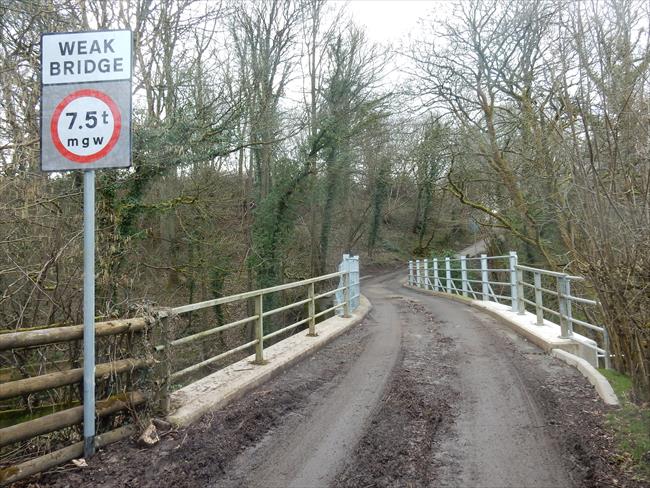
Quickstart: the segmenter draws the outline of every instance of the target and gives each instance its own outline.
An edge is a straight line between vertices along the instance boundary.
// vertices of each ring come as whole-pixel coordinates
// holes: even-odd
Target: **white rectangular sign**
[[[42,85],[104,81],[127,80],[131,78],[131,71],[132,33],[128,30],[118,30],[114,31],[102,31],[46,34],[42,35]]]
[[[42,171],[87,170],[102,168],[126,168],[131,166],[131,105],[132,35],[130,30],[43,34],[41,41],[42,82],[41,87],[41,167]]]

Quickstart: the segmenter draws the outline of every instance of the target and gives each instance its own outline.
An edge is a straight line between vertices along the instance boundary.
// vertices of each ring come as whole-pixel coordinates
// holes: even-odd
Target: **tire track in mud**
[[[453,405],[457,402],[459,394],[454,388],[457,358],[450,339],[437,332],[436,325],[442,322],[414,300],[396,298],[398,302],[402,332],[402,353],[383,398],[380,406],[355,450],[354,455],[337,476],[331,487],[392,487],[396,486],[417,487],[431,486],[437,467],[433,454],[440,439],[448,435],[453,422]]]

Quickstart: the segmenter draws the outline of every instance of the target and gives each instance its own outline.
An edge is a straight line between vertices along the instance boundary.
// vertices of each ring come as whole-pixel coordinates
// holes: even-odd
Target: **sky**
[[[420,29],[418,19],[430,16],[446,15],[451,6],[451,1],[435,0],[351,0],[347,1],[341,0],[336,0],[337,3],[347,3],[347,10],[358,25],[364,26],[370,39],[379,43],[393,43],[396,47],[402,42],[408,42],[409,35],[415,35]]]
[[[459,0],[329,0],[338,6],[345,6],[345,10],[355,23],[364,29],[368,38],[372,42],[395,49],[395,53],[386,67],[384,82],[390,85],[402,85],[408,77],[405,70],[409,70],[411,61],[401,54],[409,51],[409,45],[431,32],[431,20],[438,20],[442,17],[449,17],[454,5]]]

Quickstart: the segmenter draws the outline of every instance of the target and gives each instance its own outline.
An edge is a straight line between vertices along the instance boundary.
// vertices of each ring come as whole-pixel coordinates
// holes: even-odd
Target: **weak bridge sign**
[[[122,168],[131,166],[131,87],[132,65],[132,32],[127,30],[43,34],[41,41],[41,167],[43,171],[55,171],[106,168]]]

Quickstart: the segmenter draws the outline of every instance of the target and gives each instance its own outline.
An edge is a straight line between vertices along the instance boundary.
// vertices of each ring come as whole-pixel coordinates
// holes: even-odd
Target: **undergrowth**
[[[618,397],[621,403],[621,407],[607,414],[607,424],[614,432],[617,445],[625,467],[630,469],[639,480],[650,481],[650,404],[637,404],[631,401],[632,381],[628,376],[612,370],[600,369],[601,373],[607,378]]]

